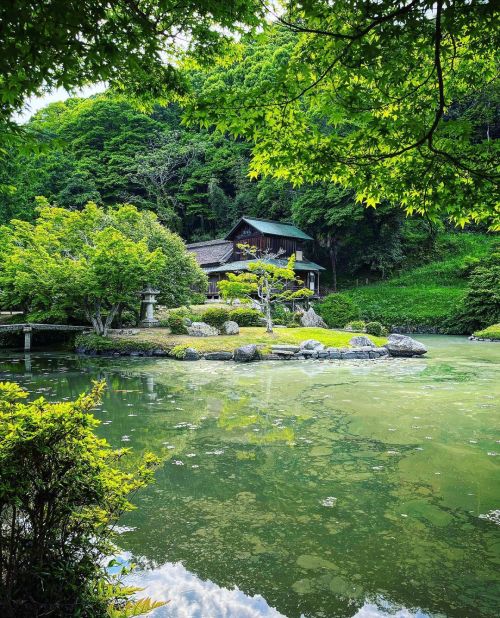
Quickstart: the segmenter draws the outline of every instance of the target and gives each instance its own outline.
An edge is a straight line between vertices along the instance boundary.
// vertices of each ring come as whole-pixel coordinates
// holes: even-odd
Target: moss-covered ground
[[[140,329],[136,335],[114,333],[108,338],[97,337],[93,335],[78,337],[78,343],[88,349],[97,351],[116,350],[124,351],[131,350],[148,350],[157,349],[170,350],[177,346],[185,346],[192,347],[200,352],[232,351],[236,348],[248,344],[261,344],[264,351],[270,350],[271,345],[286,344],[297,344],[308,339],[315,339],[329,347],[349,347],[349,340],[358,333],[337,331],[318,328],[276,328],[273,334],[266,333],[263,327],[241,327],[239,335],[207,337],[193,337],[186,335],[172,335],[168,328]],[[369,338],[377,345],[383,345],[388,339],[369,335]]]

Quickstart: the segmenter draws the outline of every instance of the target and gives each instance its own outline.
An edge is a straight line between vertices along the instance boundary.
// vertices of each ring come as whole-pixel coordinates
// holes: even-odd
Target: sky
[[[102,83],[99,83],[70,92],[62,88],[56,89],[40,97],[34,97],[28,100],[23,111],[16,116],[16,121],[21,124],[27,122],[32,115],[42,108],[51,103],[64,100],[70,97],[87,97],[102,92],[106,89],[106,84]]]

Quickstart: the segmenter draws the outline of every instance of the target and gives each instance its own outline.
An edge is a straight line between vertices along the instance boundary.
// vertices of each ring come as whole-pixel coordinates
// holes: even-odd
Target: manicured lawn
[[[117,339],[130,344],[139,343],[153,344],[163,349],[167,349],[177,346],[190,346],[201,352],[220,351],[231,351],[240,346],[253,343],[258,344],[264,344],[265,348],[278,344],[297,344],[308,339],[316,339],[326,346],[335,347],[349,347],[349,341],[356,333],[345,332],[318,328],[276,328],[273,334],[267,334],[263,327],[241,327],[239,335],[210,337],[192,337],[185,335],[172,335],[168,328],[142,329],[137,335],[112,335],[112,339]],[[369,337],[376,345],[383,345],[388,339],[369,335]]]

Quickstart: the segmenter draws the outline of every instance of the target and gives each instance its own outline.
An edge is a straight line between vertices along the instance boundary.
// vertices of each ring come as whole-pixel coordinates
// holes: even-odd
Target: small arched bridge
[[[24,332],[24,350],[28,353],[31,349],[32,335],[36,331],[72,332],[77,331],[82,332],[91,330],[91,326],[76,326],[52,324],[21,323],[23,324],[10,324],[0,325],[0,334],[6,332]]]

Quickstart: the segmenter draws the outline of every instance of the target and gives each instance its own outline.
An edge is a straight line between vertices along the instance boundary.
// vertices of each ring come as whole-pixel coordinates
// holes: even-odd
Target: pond
[[[103,404],[95,413],[103,421],[98,431],[116,447],[130,446],[135,456],[149,449],[165,458],[154,483],[136,497],[137,508],[120,521],[122,557],[140,565],[134,577],[154,599],[170,599],[170,604],[154,613],[154,618],[367,617],[497,617],[500,595],[500,503],[500,344],[470,342],[461,337],[418,337],[429,346],[428,358],[372,361],[334,361],[266,362],[244,365],[203,361],[191,363],[149,358],[81,358],[65,353],[3,354],[0,360],[0,380],[17,380],[33,393],[54,400],[73,398],[89,387],[92,379],[106,378],[108,387]]]

